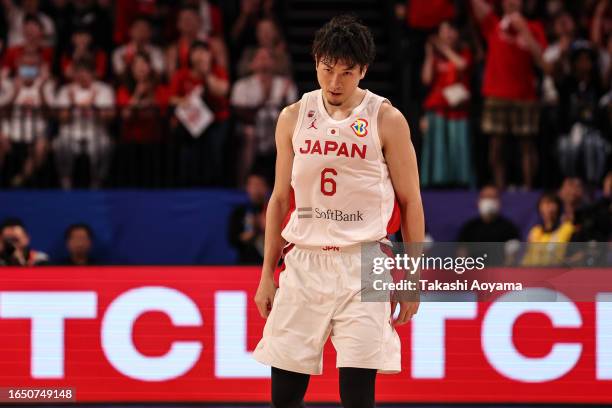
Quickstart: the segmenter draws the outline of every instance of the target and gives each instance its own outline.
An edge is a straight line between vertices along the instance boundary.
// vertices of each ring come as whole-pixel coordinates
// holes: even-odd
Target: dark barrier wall
[[[165,191],[153,192],[112,191],[96,192],[86,191],[64,192],[0,192],[0,219],[10,216],[21,217],[26,224],[32,238],[32,246],[49,253],[54,260],[64,255],[63,233],[66,227],[73,222],[87,222],[96,233],[96,255],[115,264],[230,264],[235,262],[235,254],[227,242],[226,233],[227,220],[233,208],[247,200],[243,192],[220,190],[192,191]]]
[[[48,252],[55,261],[64,256],[63,232],[68,225],[75,222],[86,222],[92,227],[96,235],[96,255],[108,263],[123,264],[233,264],[236,258],[234,251],[227,242],[227,222],[233,208],[247,200],[244,193],[231,190],[165,191],[90,191],[0,192],[0,220],[8,216],[15,216],[23,219],[31,235],[33,248]],[[459,192],[437,191],[422,193],[428,231],[436,241],[453,241],[464,221],[476,215],[477,192]],[[524,238],[529,227],[536,222],[535,204],[539,193],[506,193],[502,199],[502,212],[517,224],[521,230]]]

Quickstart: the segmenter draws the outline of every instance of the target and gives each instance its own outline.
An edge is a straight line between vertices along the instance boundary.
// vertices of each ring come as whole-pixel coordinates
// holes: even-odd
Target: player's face
[[[339,106],[346,102],[357,88],[360,80],[364,77],[368,67],[361,67],[357,65],[350,66],[340,60],[334,63],[321,58],[316,65],[317,78],[325,99],[330,105]]]

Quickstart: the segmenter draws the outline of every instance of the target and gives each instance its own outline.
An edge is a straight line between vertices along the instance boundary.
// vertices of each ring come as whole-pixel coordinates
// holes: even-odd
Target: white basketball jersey
[[[299,115],[292,138],[294,154],[291,182],[293,193],[290,211],[286,218],[282,236],[289,242],[300,245],[325,246],[346,246],[362,242],[377,241],[396,231],[400,224],[399,210],[383,153],[377,127],[378,113],[381,105],[386,99],[367,91],[363,100],[352,112],[350,116],[342,120],[331,119],[324,106],[321,89],[302,95]]]

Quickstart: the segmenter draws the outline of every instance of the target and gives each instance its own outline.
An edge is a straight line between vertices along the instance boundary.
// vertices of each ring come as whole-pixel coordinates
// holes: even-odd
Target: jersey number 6
[[[336,192],[336,181],[330,177],[326,177],[327,174],[330,173],[336,176],[338,172],[332,168],[324,168],[321,173],[321,191],[324,195],[329,196],[333,196]]]

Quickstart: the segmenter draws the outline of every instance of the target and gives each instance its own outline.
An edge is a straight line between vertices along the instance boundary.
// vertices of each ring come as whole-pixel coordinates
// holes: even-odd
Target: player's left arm
[[[419,244],[424,241],[424,215],[420,192],[418,169],[415,150],[411,140],[410,129],[405,117],[399,110],[387,103],[383,103],[379,111],[378,126],[384,156],[389,170],[390,176],[401,213],[401,231],[404,242]],[[400,301],[400,314],[395,323],[397,325],[405,324],[418,311],[419,301]]]

